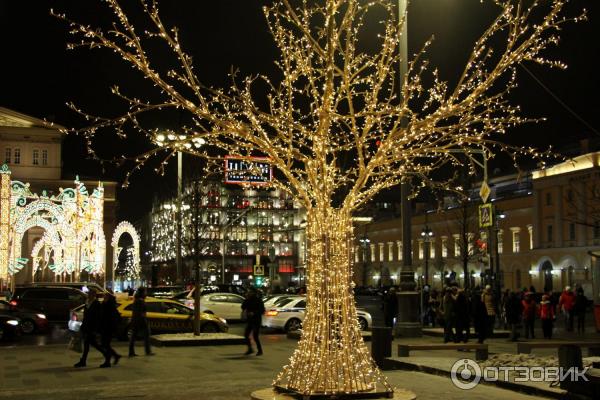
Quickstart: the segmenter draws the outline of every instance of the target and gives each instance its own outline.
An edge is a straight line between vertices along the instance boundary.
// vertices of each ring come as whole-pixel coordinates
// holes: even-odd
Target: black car
[[[12,316],[12,315],[0,314],[0,340],[2,340],[10,338],[14,338],[20,334],[20,322],[19,318]]]
[[[8,301],[0,300],[0,314],[8,315],[16,317],[21,320],[21,331],[25,334],[30,334],[36,332],[45,332],[48,330],[49,324],[45,314],[37,312],[36,311],[11,305]]]
[[[26,286],[24,287],[17,287],[9,302],[13,306],[19,308],[24,308],[45,314],[48,320],[66,322],[70,316],[70,310],[86,302],[87,298],[86,294],[80,290],[73,287],[64,287]]]

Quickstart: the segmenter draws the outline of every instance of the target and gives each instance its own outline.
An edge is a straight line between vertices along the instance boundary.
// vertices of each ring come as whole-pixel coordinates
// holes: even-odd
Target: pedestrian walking
[[[486,285],[481,297],[481,301],[485,307],[486,313],[486,326],[487,328],[486,337],[491,337],[493,334],[494,325],[496,316],[495,300],[490,285]]]
[[[131,327],[131,335],[129,343],[129,357],[133,357],[136,356],[134,349],[135,344],[135,340],[140,333],[143,337],[145,349],[145,354],[149,356],[154,354],[151,349],[150,342],[150,328],[147,319],[147,311],[145,301],[146,295],[146,291],[144,287],[139,287],[134,295],[134,300],[132,308]]]
[[[395,288],[391,287],[388,292],[385,296],[383,300],[383,310],[384,316],[385,326],[393,328],[394,324],[394,320],[398,312],[398,302]]]
[[[100,329],[101,339],[101,345],[105,353],[105,362],[99,367],[104,368],[111,367],[111,357],[114,361],[114,365],[117,365],[121,357],[111,346],[111,342],[121,318],[118,311],[115,297],[111,293],[106,293],[103,297]]]
[[[548,295],[544,294],[540,303],[540,318],[542,322],[543,335],[545,339],[552,339],[552,334],[555,317],[554,307],[552,304]]]
[[[509,295],[505,305],[505,313],[507,322],[509,327],[511,331],[510,341],[517,341],[519,336],[519,332],[522,314],[523,313],[522,304],[518,294],[512,291]]]
[[[532,294],[528,292],[522,301],[523,311],[523,317],[525,333],[525,338],[530,339],[528,338],[534,339],[535,337],[534,329],[535,325],[535,321],[538,311],[537,305],[534,298]]]
[[[573,319],[575,300],[575,296],[571,290],[571,286],[567,286],[564,290],[559,299],[559,310],[561,310],[564,316],[565,320],[565,327],[566,331],[571,332],[573,331]]]
[[[82,323],[80,327],[83,343],[83,351],[79,362],[73,366],[77,368],[85,367],[90,347],[91,346],[100,352],[104,358],[105,353],[102,347],[98,345],[97,339],[101,318],[102,307],[97,298],[95,290],[91,289],[86,296],[88,296],[84,312]]]
[[[582,335],[585,331],[585,316],[588,305],[588,300],[584,293],[583,288],[579,287],[577,290],[577,294],[575,298],[575,302],[573,310],[573,313],[577,320],[577,333]]]
[[[262,320],[262,316],[265,311],[264,303],[257,293],[255,288],[249,290],[246,298],[241,305],[242,310],[246,315],[247,322],[244,334],[247,346],[247,350],[244,355],[249,355],[254,353],[250,339],[251,334],[256,345],[257,351],[256,355],[259,356],[263,354],[262,348],[259,337],[259,333]]]

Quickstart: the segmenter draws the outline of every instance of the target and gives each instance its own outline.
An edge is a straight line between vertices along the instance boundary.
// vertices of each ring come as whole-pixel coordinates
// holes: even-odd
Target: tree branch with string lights
[[[277,0],[263,10],[268,26],[279,52],[277,76],[231,74],[232,84],[229,88],[211,88],[195,74],[191,56],[184,51],[177,28],[164,26],[156,2],[140,1],[146,29],[137,29],[117,0],[106,0],[116,17],[110,28],[104,29],[71,21],[63,14],[53,14],[67,21],[76,40],[68,46],[107,49],[117,54],[153,86],[160,101],[144,99],[113,86],[113,94],[129,105],[120,116],[105,118],[70,105],[90,122],[84,128],[69,130],[87,138],[91,155],[95,155],[91,140],[109,130],[123,136],[142,135],[153,147],[133,158],[137,170],[157,158],[159,172],[178,150],[211,160],[209,167],[226,154],[266,157],[277,173],[271,185],[289,193],[306,209],[308,250],[306,318],[298,347],[273,384],[303,395],[393,391],[381,372],[376,368],[361,336],[352,290],[353,213],[382,191],[405,181],[421,186],[449,187],[449,181],[431,178],[435,170],[469,164],[474,172],[477,165],[468,158],[483,151],[490,158],[500,152],[510,155],[516,163],[520,157],[534,157],[543,162],[550,154],[526,147],[513,147],[501,138],[511,127],[536,120],[521,116],[518,105],[511,104],[507,95],[517,84],[516,66],[526,61],[564,69],[563,63],[545,58],[545,50],[558,44],[559,32],[565,23],[585,19],[585,13],[571,18],[564,16],[565,0],[520,2],[512,0],[493,0],[499,14],[475,43],[456,85],[451,87],[425,59],[431,39],[411,59],[406,77],[397,77],[399,36],[405,17],[398,19],[389,0],[319,0],[311,1]],[[188,114],[190,123],[167,137],[156,127],[145,126],[142,115],[172,109]],[[146,50],[149,42],[161,43],[169,50],[177,66],[164,71],[158,69]],[[372,15],[379,15],[386,14],[376,33],[366,31],[365,22]],[[360,39],[369,35],[377,45],[376,51],[365,51]]]

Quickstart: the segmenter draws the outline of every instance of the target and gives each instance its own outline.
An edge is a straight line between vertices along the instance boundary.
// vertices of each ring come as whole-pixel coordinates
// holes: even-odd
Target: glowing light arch
[[[118,255],[122,249],[118,247],[118,245],[120,238],[124,233],[128,233],[131,237],[133,241],[133,260],[134,266],[133,270],[134,272],[132,278],[138,278],[140,274],[140,253],[139,248],[140,238],[134,226],[130,222],[126,221],[122,221],[116,227],[112,237],[111,243],[113,250],[115,268],[118,263]]]

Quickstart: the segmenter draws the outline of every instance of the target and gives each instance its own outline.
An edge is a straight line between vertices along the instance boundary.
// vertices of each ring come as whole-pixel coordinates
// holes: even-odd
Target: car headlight
[[[219,317],[218,316],[218,320],[224,324],[228,324],[227,323],[226,319]]]
[[[10,320],[6,321],[6,323],[13,326],[17,326],[19,323],[19,321],[15,320]]]
[[[42,319],[46,319],[46,315],[44,314],[36,314],[37,318]]]

